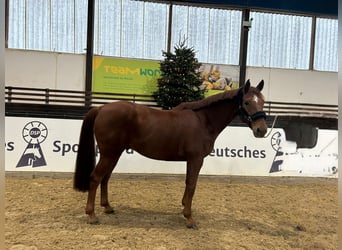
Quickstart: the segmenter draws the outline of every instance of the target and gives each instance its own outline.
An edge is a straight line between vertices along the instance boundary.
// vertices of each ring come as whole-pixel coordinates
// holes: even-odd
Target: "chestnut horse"
[[[132,149],[149,158],[170,161],[187,161],[185,189],[182,201],[184,207],[183,212],[187,227],[197,229],[197,225],[192,217],[191,211],[192,201],[203,160],[213,150],[214,142],[223,129],[237,116],[251,128],[255,137],[264,137],[267,130],[265,111],[263,113],[264,98],[261,93],[264,83],[263,79],[256,87],[251,87],[249,79],[244,86],[236,90],[226,91],[195,102],[185,102],[170,110],[159,110],[125,101],[115,102],[91,109],[84,118],[81,131],[74,178],[74,189],[84,192],[88,190],[88,197],[85,212],[89,215],[88,222],[92,224],[99,223],[94,211],[94,205],[97,187],[101,182],[101,205],[106,213],[113,213],[114,211],[108,200],[108,180],[123,151],[127,149]],[[95,157],[94,134],[97,142],[100,154],[99,161],[95,168]]]

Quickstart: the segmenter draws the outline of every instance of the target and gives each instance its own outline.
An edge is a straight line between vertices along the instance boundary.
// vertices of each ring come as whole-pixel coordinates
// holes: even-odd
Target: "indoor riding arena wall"
[[[307,148],[298,148],[295,144],[287,139],[283,129],[274,129],[267,139],[254,139],[248,128],[236,127],[228,127],[220,136],[216,143],[214,151],[206,159],[201,173],[217,175],[246,175],[269,176],[277,175],[320,176],[337,176],[337,130],[331,130],[319,129],[317,144]],[[81,120],[48,119],[23,117],[6,117],[6,171],[34,171],[69,172],[73,171]],[[15,50],[6,50],[6,86],[59,89],[68,90],[84,90],[85,60],[85,55],[78,55],[59,53]],[[337,73],[301,70],[253,67],[247,67],[247,77],[254,83],[264,78],[265,86],[263,91],[266,101],[296,103],[308,103],[337,105]],[[175,163],[161,162],[147,159],[129,150],[122,157],[116,171],[124,173],[184,173],[184,163]],[[23,139],[23,130],[31,121],[36,121],[35,126],[43,123],[49,133],[41,144],[42,153],[46,159],[40,167],[31,167],[35,159],[39,159],[35,155],[27,166],[17,167],[18,162],[25,152],[28,143]],[[236,80],[239,70],[237,66],[219,65],[221,71],[227,72]],[[208,64],[203,68],[210,68]]]

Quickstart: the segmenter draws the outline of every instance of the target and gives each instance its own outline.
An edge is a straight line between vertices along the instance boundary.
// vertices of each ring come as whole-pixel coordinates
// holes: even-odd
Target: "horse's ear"
[[[256,88],[260,91],[262,91],[262,90],[264,86],[264,80],[261,80],[259,84],[258,84]]]
[[[244,93],[247,93],[249,91],[250,85],[250,81],[249,78],[245,84],[244,89]]]

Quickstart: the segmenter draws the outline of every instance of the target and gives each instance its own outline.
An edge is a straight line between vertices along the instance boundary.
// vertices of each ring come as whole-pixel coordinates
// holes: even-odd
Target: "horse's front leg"
[[[192,205],[192,201],[195,191],[199,173],[202,165],[203,163],[203,158],[199,159],[196,159],[188,160],[187,163],[186,182],[185,180],[186,185],[184,195],[182,201],[183,207],[184,205],[183,214],[186,219],[186,226],[189,228],[198,229],[198,228],[195,222],[192,217],[192,213],[191,209]]]

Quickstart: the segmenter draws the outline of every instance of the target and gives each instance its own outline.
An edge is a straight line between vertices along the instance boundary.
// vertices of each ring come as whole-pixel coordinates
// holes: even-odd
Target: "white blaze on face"
[[[256,95],[253,96],[253,101],[255,101],[258,105],[259,99],[257,95]]]

